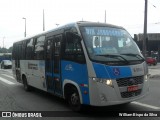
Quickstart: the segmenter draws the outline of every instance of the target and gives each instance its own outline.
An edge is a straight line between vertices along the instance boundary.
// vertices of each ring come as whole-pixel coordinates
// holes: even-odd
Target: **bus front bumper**
[[[90,105],[95,106],[106,106],[113,105],[122,104],[134,101],[142,98],[148,94],[149,90],[149,82],[148,80],[144,80],[143,84],[138,84],[138,89],[134,90],[128,92],[128,86],[124,87],[118,87],[116,80],[113,80],[113,86],[109,86],[105,84],[95,82],[90,80],[90,84],[91,84],[89,88],[90,90]]]

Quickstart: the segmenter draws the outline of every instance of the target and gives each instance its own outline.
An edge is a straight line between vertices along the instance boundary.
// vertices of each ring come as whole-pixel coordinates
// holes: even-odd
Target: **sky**
[[[72,22],[80,21],[105,22],[105,10],[106,12],[106,23],[112,24],[124,27],[133,37],[134,34],[143,33],[144,15],[144,8],[145,0],[0,0],[0,6],[1,4],[0,11],[0,47],[4,47],[8,48],[12,46],[14,42],[18,41],[24,37],[25,25],[25,20],[21,18],[26,18],[26,27],[27,31],[26,32],[27,36],[29,36],[43,32],[43,9],[45,14],[45,31],[56,28],[58,26],[55,24],[63,25]],[[160,33],[160,0],[148,0],[148,24],[147,33]]]

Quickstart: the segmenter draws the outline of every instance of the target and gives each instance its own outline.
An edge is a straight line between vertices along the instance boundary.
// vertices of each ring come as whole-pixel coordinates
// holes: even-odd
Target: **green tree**
[[[13,47],[8,48],[10,49],[5,48],[1,48],[0,46],[0,53],[12,53],[12,51]]]
[[[11,46],[8,50],[8,53],[12,53],[13,46],[12,48]]]

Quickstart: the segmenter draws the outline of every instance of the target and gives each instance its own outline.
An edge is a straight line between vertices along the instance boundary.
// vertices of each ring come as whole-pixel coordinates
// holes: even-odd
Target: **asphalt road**
[[[118,111],[119,113],[123,113],[123,111],[143,111],[141,112],[147,111],[151,112],[160,111],[160,93],[159,95],[160,87],[160,79],[155,77],[151,78],[150,81],[150,91],[148,95],[142,99],[139,100],[131,103],[127,105],[120,105],[104,107],[88,107],[87,105],[85,112],[80,113],[76,113],[72,112],[67,103],[63,100],[59,98],[39,90],[35,89],[34,91],[30,92],[25,92],[22,84],[16,82],[16,80],[12,77],[12,73],[11,70],[0,70],[0,110],[1,112],[6,111],[16,111],[20,112],[31,111],[39,111],[37,112],[44,111],[53,111],[49,114],[55,115],[55,117],[30,118],[24,118],[22,119],[29,120],[52,120],[59,119],[57,120],[64,119],[70,119],[74,120],[85,119],[89,120],[90,119],[94,120],[94,119],[98,120],[101,119],[107,120],[105,119],[114,119],[112,120],[119,119],[125,120],[132,119],[142,119],[147,120],[145,119],[155,120],[160,119],[160,117],[114,117],[114,113],[118,113],[114,111]],[[2,119],[12,120],[20,120],[23,118],[19,118],[15,117],[16,118],[4,118]],[[112,114],[112,117],[108,116],[107,118],[106,113],[108,113]]]

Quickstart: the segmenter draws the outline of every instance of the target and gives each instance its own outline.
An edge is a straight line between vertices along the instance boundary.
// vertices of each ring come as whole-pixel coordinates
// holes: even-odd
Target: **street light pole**
[[[145,7],[144,20],[144,29],[143,42],[143,54],[146,59],[146,48],[148,47],[146,47],[147,33],[147,10],[148,4],[148,0],[145,0]]]
[[[5,37],[3,37],[3,49],[4,47],[4,41]]]
[[[45,17],[44,8],[43,11],[43,31],[45,31]]]
[[[25,21],[25,28],[24,37],[26,37],[26,18],[23,17],[23,18]]]
[[[106,22],[106,9],[105,11],[105,24]]]
[[[60,24],[56,24],[57,28],[59,25]]]

